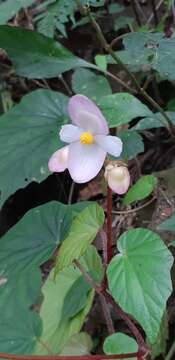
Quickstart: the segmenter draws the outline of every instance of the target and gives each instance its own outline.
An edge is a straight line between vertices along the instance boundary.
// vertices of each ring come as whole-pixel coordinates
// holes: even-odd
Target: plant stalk
[[[101,285],[95,282],[87,272],[78,260],[73,261],[77,267],[81,272],[85,279],[97,293],[103,295],[106,301],[106,302],[110,303],[115,310],[117,314],[127,325],[131,332],[134,336],[136,340],[138,345],[138,349],[137,358],[140,359],[144,358],[148,355],[149,351],[147,347],[141,334],[134,323],[133,323],[129,317],[115,301],[109,292]],[[125,357],[126,359],[126,354]]]
[[[74,355],[76,356],[53,355],[47,356],[49,355],[41,355],[43,356],[37,355],[17,355],[5,353],[0,353],[0,358],[11,360],[98,360],[117,359],[126,359],[126,355],[128,359],[129,358],[131,358],[138,357],[136,358],[140,359],[140,353],[138,352],[130,354],[112,355],[107,355],[103,354],[99,355],[88,355],[80,356]]]
[[[109,263],[112,258],[112,250],[113,246],[112,237],[112,191],[108,186],[107,188],[107,264],[109,264]]]

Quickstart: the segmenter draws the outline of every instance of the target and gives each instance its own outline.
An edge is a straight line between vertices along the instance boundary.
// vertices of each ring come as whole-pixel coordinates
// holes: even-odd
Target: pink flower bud
[[[120,165],[111,163],[106,166],[104,175],[109,187],[110,187],[112,191],[120,195],[121,195],[127,192],[128,189],[130,184],[130,175],[128,170],[126,166],[122,165]]]

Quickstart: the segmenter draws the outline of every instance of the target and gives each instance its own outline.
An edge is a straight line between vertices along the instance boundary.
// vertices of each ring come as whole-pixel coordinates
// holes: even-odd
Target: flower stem
[[[112,257],[112,249],[113,245],[112,238],[112,191],[108,186],[107,191],[107,263],[108,265]]]
[[[106,322],[106,323],[108,330],[109,335],[113,334],[114,332],[115,334],[115,331],[113,323],[111,316],[109,307],[105,298],[102,294],[99,294],[99,298],[101,303],[102,308]]]

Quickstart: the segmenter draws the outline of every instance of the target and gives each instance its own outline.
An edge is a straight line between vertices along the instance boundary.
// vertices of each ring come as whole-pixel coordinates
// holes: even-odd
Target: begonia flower
[[[60,133],[60,139],[64,142],[70,144],[56,151],[51,157],[48,164],[49,170],[52,172],[60,172],[68,169],[73,180],[78,183],[83,183],[87,182],[96,176],[103,166],[107,153],[117,157],[122,153],[122,142],[118,137],[109,135],[109,131],[107,123],[99,108],[89,99],[85,96],[81,95],[76,95],[71,97],[68,104],[68,109],[69,115],[72,121],[72,124],[62,126]]]
[[[130,175],[128,170],[126,166],[121,166],[117,164],[113,164],[111,163],[106,166],[104,175],[110,189],[114,192],[120,195],[121,195],[127,192],[128,189],[130,184]]]

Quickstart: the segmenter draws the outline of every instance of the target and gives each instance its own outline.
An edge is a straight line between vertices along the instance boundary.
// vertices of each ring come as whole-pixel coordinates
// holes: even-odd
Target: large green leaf
[[[174,212],[171,216],[159,224],[157,227],[158,230],[168,231],[175,232],[175,214]]]
[[[77,216],[73,221],[70,230],[69,234],[60,247],[56,263],[55,272],[56,273],[71,264],[74,260],[79,259],[80,256],[84,254],[88,246],[94,239],[97,233],[102,226],[104,221],[104,214],[103,210],[100,206],[96,204],[92,204],[87,207],[79,214]]]
[[[147,197],[151,194],[155,187],[157,183],[157,179],[155,176],[151,175],[146,175],[144,176],[143,176],[131,187],[125,196],[123,200],[123,204],[126,205],[128,205],[135,201],[141,200]]]
[[[144,152],[144,144],[141,136],[135,131],[126,130],[119,133],[118,134],[119,138],[121,139],[123,144],[123,148],[122,153],[119,158],[122,159],[129,160],[134,158],[140,153]]]
[[[123,51],[117,52],[117,54],[124,63],[135,67],[135,70],[144,65],[145,70],[153,69],[159,72],[162,76],[171,80],[175,79],[174,67],[175,55],[175,38],[168,38],[164,37],[164,34],[159,33],[133,32],[124,36],[123,42],[125,50]],[[113,62],[112,58],[108,56],[108,62]]]
[[[0,4],[0,25],[4,24],[9,20],[16,15],[18,11],[22,8],[30,6],[33,2],[34,4],[34,0],[6,0],[6,1]]]
[[[59,43],[50,38],[31,30],[27,30],[23,28],[6,26],[5,24],[0,27],[0,46],[6,51],[13,63],[15,70],[18,75],[27,77],[28,78],[48,78],[55,77],[64,72],[74,68],[81,67],[95,67],[74,55],[68,50]]]
[[[57,246],[66,236],[73,218],[88,204],[86,202],[74,205],[65,205],[55,202],[43,205],[28,212],[19,223],[9,230],[1,239],[0,264],[0,347],[1,351],[12,353],[32,354],[35,346],[39,339],[41,332],[41,321],[38,315],[29,310],[33,304],[37,304],[40,298],[41,280],[41,273],[38,267],[47,260],[48,260]],[[97,260],[93,264],[100,270],[99,260],[96,255]],[[40,347],[44,346],[40,343]],[[91,256],[93,260],[93,253]]]
[[[155,342],[158,335],[162,319],[166,306],[166,302],[172,290],[170,271],[173,261],[173,257],[159,236],[151,231],[146,229],[139,228],[129,230],[120,236],[117,242],[119,253],[113,258],[108,267],[107,274],[110,290],[113,297],[120,305],[124,311],[132,315],[142,326],[146,333],[148,339],[151,344]]]
[[[89,294],[88,294],[84,308],[76,315],[70,318],[63,318],[62,314],[62,310],[64,306],[64,302],[73,285],[75,285],[77,280],[81,275],[80,271],[74,266],[69,266],[59,273],[55,279],[54,272],[53,269],[43,287],[44,302],[41,307],[40,315],[43,322],[43,331],[41,341],[45,343],[52,353],[60,353],[69,339],[80,331],[86,316],[90,309],[94,294],[94,290],[90,290]],[[80,261],[87,271],[98,273],[97,277],[102,279],[103,271],[101,260],[94,246],[90,246],[84,256]],[[48,354],[47,350],[43,348],[38,342],[35,351],[36,354]],[[76,304],[74,304],[75,314],[79,310],[79,304],[77,301],[77,311],[76,310]]]
[[[26,270],[24,269],[22,273],[11,271],[7,269],[3,273],[1,269],[1,280],[7,280],[1,284],[0,289],[0,319],[5,317],[11,319],[13,322],[14,308],[16,307],[21,308],[21,311],[24,311],[37,302],[40,294],[41,282],[41,272],[39,268],[35,266],[30,268]],[[7,263],[8,266],[8,260]]]
[[[132,95],[128,93],[115,93],[117,94],[108,95],[102,98],[98,101],[98,104],[108,122],[109,127],[114,127],[125,124],[129,123],[132,119],[139,117],[151,116],[153,114],[152,113],[146,105],[145,105],[135,97]]]
[[[58,130],[62,124],[67,123],[67,97],[62,94],[48,90],[36,90],[23,97],[21,102],[0,118],[0,181],[1,203],[10,195],[19,188],[25,186],[33,180],[40,181],[47,177],[49,173],[47,164],[49,159],[53,152],[62,146],[58,136]]]
[[[0,319],[0,348],[1,352],[9,353],[14,354],[32,354],[37,341],[39,341],[39,337],[41,336],[42,325],[38,314],[33,312],[29,310],[24,312],[20,307],[14,307],[11,302],[10,306],[13,306],[13,316],[8,318],[3,315]]]
[[[116,354],[120,354],[133,353],[138,351],[138,346],[135,340],[129,336],[126,335],[122,333],[114,333],[106,338],[103,347],[103,351],[104,349],[105,354],[111,355]],[[133,360],[138,360],[135,358],[133,358]],[[127,360],[128,358],[124,359]]]
[[[38,267],[48,259],[61,241],[63,241],[66,237],[73,219],[83,208],[87,206],[87,202],[74,205],[65,205],[54,201],[47,204],[43,205],[31,210],[24,216],[22,220],[9,230],[1,239],[0,264],[0,274],[8,278],[14,274],[18,273],[19,275],[24,269],[29,270],[34,267]]]
[[[110,86],[107,80],[104,76],[98,75],[87,69],[76,69],[73,75],[72,80],[72,86],[75,93],[77,93],[85,95],[95,101],[95,102],[102,97],[106,95],[108,95],[112,93]]]
[[[4,272],[1,279],[6,279],[6,282],[0,286],[0,351],[15,354],[32,354],[36,341],[38,341],[41,334],[41,321],[38,315],[29,309],[29,307],[37,302],[40,293],[41,281],[41,275],[40,270],[34,267],[28,271],[23,271],[20,275],[18,274]]]

